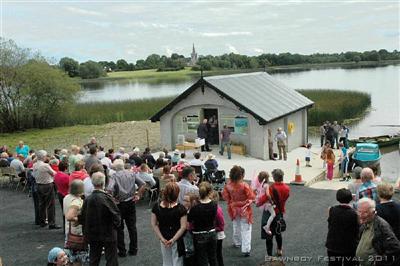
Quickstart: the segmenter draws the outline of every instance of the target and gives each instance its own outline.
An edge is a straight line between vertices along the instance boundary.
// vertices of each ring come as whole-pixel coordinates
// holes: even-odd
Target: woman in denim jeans
[[[213,188],[211,184],[207,182],[202,182],[199,187],[200,202],[191,209],[188,215],[188,221],[192,223],[193,227],[193,235],[195,255],[198,266],[217,266],[216,252],[217,240],[216,236],[215,223],[217,212],[217,204],[211,200],[210,197],[213,192]]]

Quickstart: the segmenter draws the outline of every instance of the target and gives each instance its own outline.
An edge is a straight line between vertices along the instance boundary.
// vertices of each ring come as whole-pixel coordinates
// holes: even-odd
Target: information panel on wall
[[[220,121],[222,124],[220,125],[227,125],[227,126],[231,131],[233,133],[241,135],[247,135],[248,133],[248,119],[247,117],[233,116],[221,116]]]
[[[189,115],[184,118],[186,118],[187,132],[190,133],[197,133],[197,129],[200,123],[200,119],[198,115]]]
[[[237,134],[243,135],[247,135],[248,133],[248,118],[246,117],[235,117],[235,127],[234,125],[235,131],[233,131]]]

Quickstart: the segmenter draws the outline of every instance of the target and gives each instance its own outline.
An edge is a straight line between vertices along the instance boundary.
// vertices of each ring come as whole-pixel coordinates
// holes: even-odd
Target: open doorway
[[[205,107],[203,110],[203,118],[207,119],[208,121],[207,125],[209,130],[209,139],[208,141],[210,145],[219,145],[219,133],[218,114],[218,109],[214,108],[207,109]]]

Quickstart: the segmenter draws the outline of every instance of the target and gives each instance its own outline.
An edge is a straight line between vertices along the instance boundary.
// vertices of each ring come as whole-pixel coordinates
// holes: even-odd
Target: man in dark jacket
[[[358,211],[361,225],[360,234],[360,240],[357,247],[356,256],[360,261],[360,265],[400,265],[400,242],[396,237],[392,230],[390,225],[383,219],[376,214],[375,207],[375,201],[368,198],[363,198],[358,201]]]
[[[84,202],[79,221],[83,226],[83,233],[90,246],[90,266],[95,266],[99,265],[103,246],[105,250],[106,266],[118,266],[117,247],[117,229],[120,225],[121,221],[120,213],[111,196],[105,193],[104,189],[105,183],[105,177],[103,173],[99,172],[93,174],[91,178],[94,188],[93,192]]]
[[[197,134],[198,138],[205,139],[205,145],[201,146],[201,151],[211,151],[209,148],[208,143],[209,139],[208,141],[209,135],[208,131],[207,119],[204,119],[202,124],[199,125],[197,130]]]

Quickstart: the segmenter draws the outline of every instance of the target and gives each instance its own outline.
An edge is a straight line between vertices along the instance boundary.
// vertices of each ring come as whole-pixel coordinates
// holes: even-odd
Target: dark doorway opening
[[[219,145],[219,132],[218,113],[218,109],[212,108],[209,109],[203,109],[203,117],[208,120],[207,125],[209,130],[209,134],[208,141],[210,145]]]

